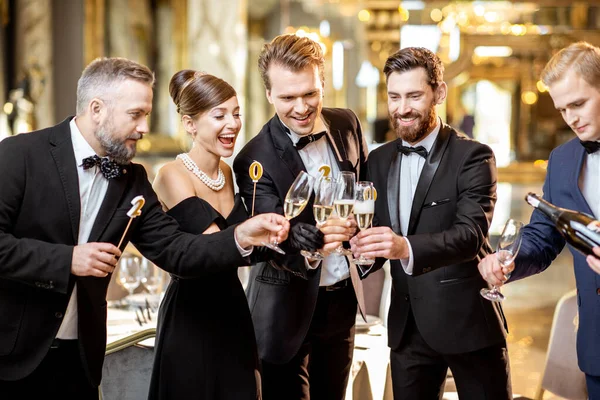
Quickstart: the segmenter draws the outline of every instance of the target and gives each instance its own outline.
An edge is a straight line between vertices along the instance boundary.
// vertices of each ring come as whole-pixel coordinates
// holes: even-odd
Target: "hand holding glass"
[[[334,198],[336,194],[336,183],[328,176],[322,176],[315,186],[315,197],[313,205],[313,211],[317,227],[323,225],[332,214]],[[313,252],[302,250],[301,254],[306,257],[316,260],[321,260],[325,258],[319,251]]]
[[[305,207],[311,194],[314,182],[314,178],[302,170],[296,178],[289,189],[284,200],[284,215],[286,219],[291,220],[300,214]],[[278,246],[278,242],[276,240],[269,243],[264,242],[261,244],[267,247],[282,254],[286,253]]]
[[[513,262],[517,255],[521,245],[523,223],[510,218],[506,223],[498,242],[496,256],[501,266],[506,267]],[[505,296],[500,291],[498,287],[493,286],[492,289],[484,288],[480,291],[481,296],[491,301],[500,302],[504,300]]]

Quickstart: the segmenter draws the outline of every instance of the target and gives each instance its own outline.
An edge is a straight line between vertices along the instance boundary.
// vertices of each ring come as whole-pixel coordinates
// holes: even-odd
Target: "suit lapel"
[[[50,151],[53,158],[60,177],[68,207],[72,230],[73,239],[73,243],[77,243],[78,238],[80,215],[80,206],[79,185],[78,176],[72,141],[70,139],[70,130],[69,123],[72,118],[69,118],[53,128],[50,140],[51,147]]]
[[[302,171],[307,172],[303,163],[289,136],[285,131],[282,124],[277,116],[275,116],[271,119],[270,126],[270,134],[275,148],[279,157],[282,161],[289,169],[294,178]],[[271,171],[272,174],[275,171]]]
[[[332,120],[329,118],[327,109],[322,109],[321,116],[327,128],[326,136],[328,143],[334,154],[340,171],[346,171],[353,172],[358,175],[355,167],[350,159],[347,148],[350,144],[347,139],[351,137],[350,135],[342,135],[341,131],[333,126]]]
[[[387,196],[388,210],[390,218],[390,222],[392,229],[395,233],[400,234],[399,203],[400,203],[399,196],[400,181],[401,155],[396,150],[396,145],[390,146],[392,153],[393,151],[389,168],[387,180]]]
[[[570,189],[575,201],[578,205],[578,209],[589,215],[593,215],[592,211],[583,194],[579,185],[579,181],[585,158],[585,150],[582,145],[578,145],[574,150],[574,156],[577,161],[578,162],[574,163],[575,167],[572,173],[572,179],[570,179],[572,185],[575,185]],[[600,216],[593,216],[596,218],[600,218]]]
[[[89,236],[88,242],[93,242],[98,241],[111,220],[118,206],[121,202],[122,196],[127,186],[128,178],[128,173],[131,168],[129,167],[125,167],[126,173],[119,177],[110,180],[107,191],[96,218]]]
[[[408,228],[408,234],[412,234],[416,226],[416,222],[419,218],[423,203],[440,163],[442,157],[447,147],[451,133],[451,128],[443,124],[430,153],[427,158],[420,175],[413,199]]]

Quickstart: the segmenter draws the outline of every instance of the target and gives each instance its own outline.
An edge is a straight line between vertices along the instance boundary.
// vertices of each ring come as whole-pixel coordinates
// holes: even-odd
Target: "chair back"
[[[151,328],[133,334],[110,344],[107,347],[103,368],[103,375],[100,387],[100,400],[144,400],[148,399],[148,394],[154,356],[154,351],[153,347],[140,346],[139,342],[156,336],[156,328]]]
[[[586,385],[585,374],[579,369],[576,348],[576,336],[578,325],[578,310],[576,289],[565,294],[559,301],[555,309],[547,353],[545,368],[541,383],[536,395],[536,399],[542,400],[544,391],[548,391],[558,396],[572,400],[587,400],[588,396]]]

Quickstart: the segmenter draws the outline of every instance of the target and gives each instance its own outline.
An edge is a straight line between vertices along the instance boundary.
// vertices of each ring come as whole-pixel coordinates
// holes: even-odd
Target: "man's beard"
[[[390,117],[393,128],[396,136],[409,143],[414,143],[418,142],[427,134],[432,130],[436,123],[436,118],[435,105],[432,103],[425,118],[422,114],[415,111],[413,111],[407,114],[403,115],[396,113]],[[404,126],[400,124],[398,120],[400,117],[405,118],[412,118],[417,117],[418,123],[412,126]]]
[[[119,141],[112,136],[114,133],[114,127],[111,121],[107,119],[105,123],[99,127],[95,134],[106,154],[111,160],[123,165],[129,163],[136,153],[136,147],[131,148],[127,147],[125,140]],[[127,139],[140,139],[142,135],[136,134],[138,135],[132,135]]]

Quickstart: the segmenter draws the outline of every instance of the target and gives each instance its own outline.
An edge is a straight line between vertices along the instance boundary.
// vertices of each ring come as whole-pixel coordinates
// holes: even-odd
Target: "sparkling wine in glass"
[[[342,171],[337,180],[337,193],[334,205],[338,217],[343,220],[347,219],[350,215],[352,213],[355,201],[355,192],[356,178],[354,172]],[[335,250],[337,254],[344,255],[348,255],[352,253],[341,245]]]
[[[140,269],[141,261],[139,257],[133,256],[127,256],[120,259],[118,267],[118,282],[128,291],[129,295],[132,295],[135,289],[140,285],[141,281],[141,274]]]
[[[374,194],[374,187],[372,182],[366,181],[359,181],[356,186],[356,192],[353,212],[355,216],[358,226],[361,231],[370,228],[373,219],[375,205]],[[372,265],[375,260],[366,258],[361,255],[359,258],[354,259],[354,264],[361,266]]]
[[[336,183],[328,176],[323,176],[317,182],[314,189],[315,193],[315,197],[313,205],[313,212],[317,227],[323,225],[331,215],[333,211],[333,204],[336,193]],[[316,260],[321,260],[325,258],[319,251],[313,252],[302,250],[301,254],[306,257]]]
[[[522,237],[522,231],[523,223],[510,218],[506,223],[498,242],[496,256],[499,262],[503,267],[507,267],[513,262],[517,255],[521,245]],[[505,297],[500,291],[498,287],[494,286],[490,289],[486,288],[481,289],[480,294],[488,300],[498,302],[504,301]]]
[[[312,190],[313,190],[314,178],[302,170],[296,178],[289,189],[284,200],[284,215],[286,219],[290,220],[296,217],[302,212],[309,200]],[[265,242],[261,244],[267,247],[282,254],[286,253],[278,246],[278,242],[276,240],[269,243]]]

